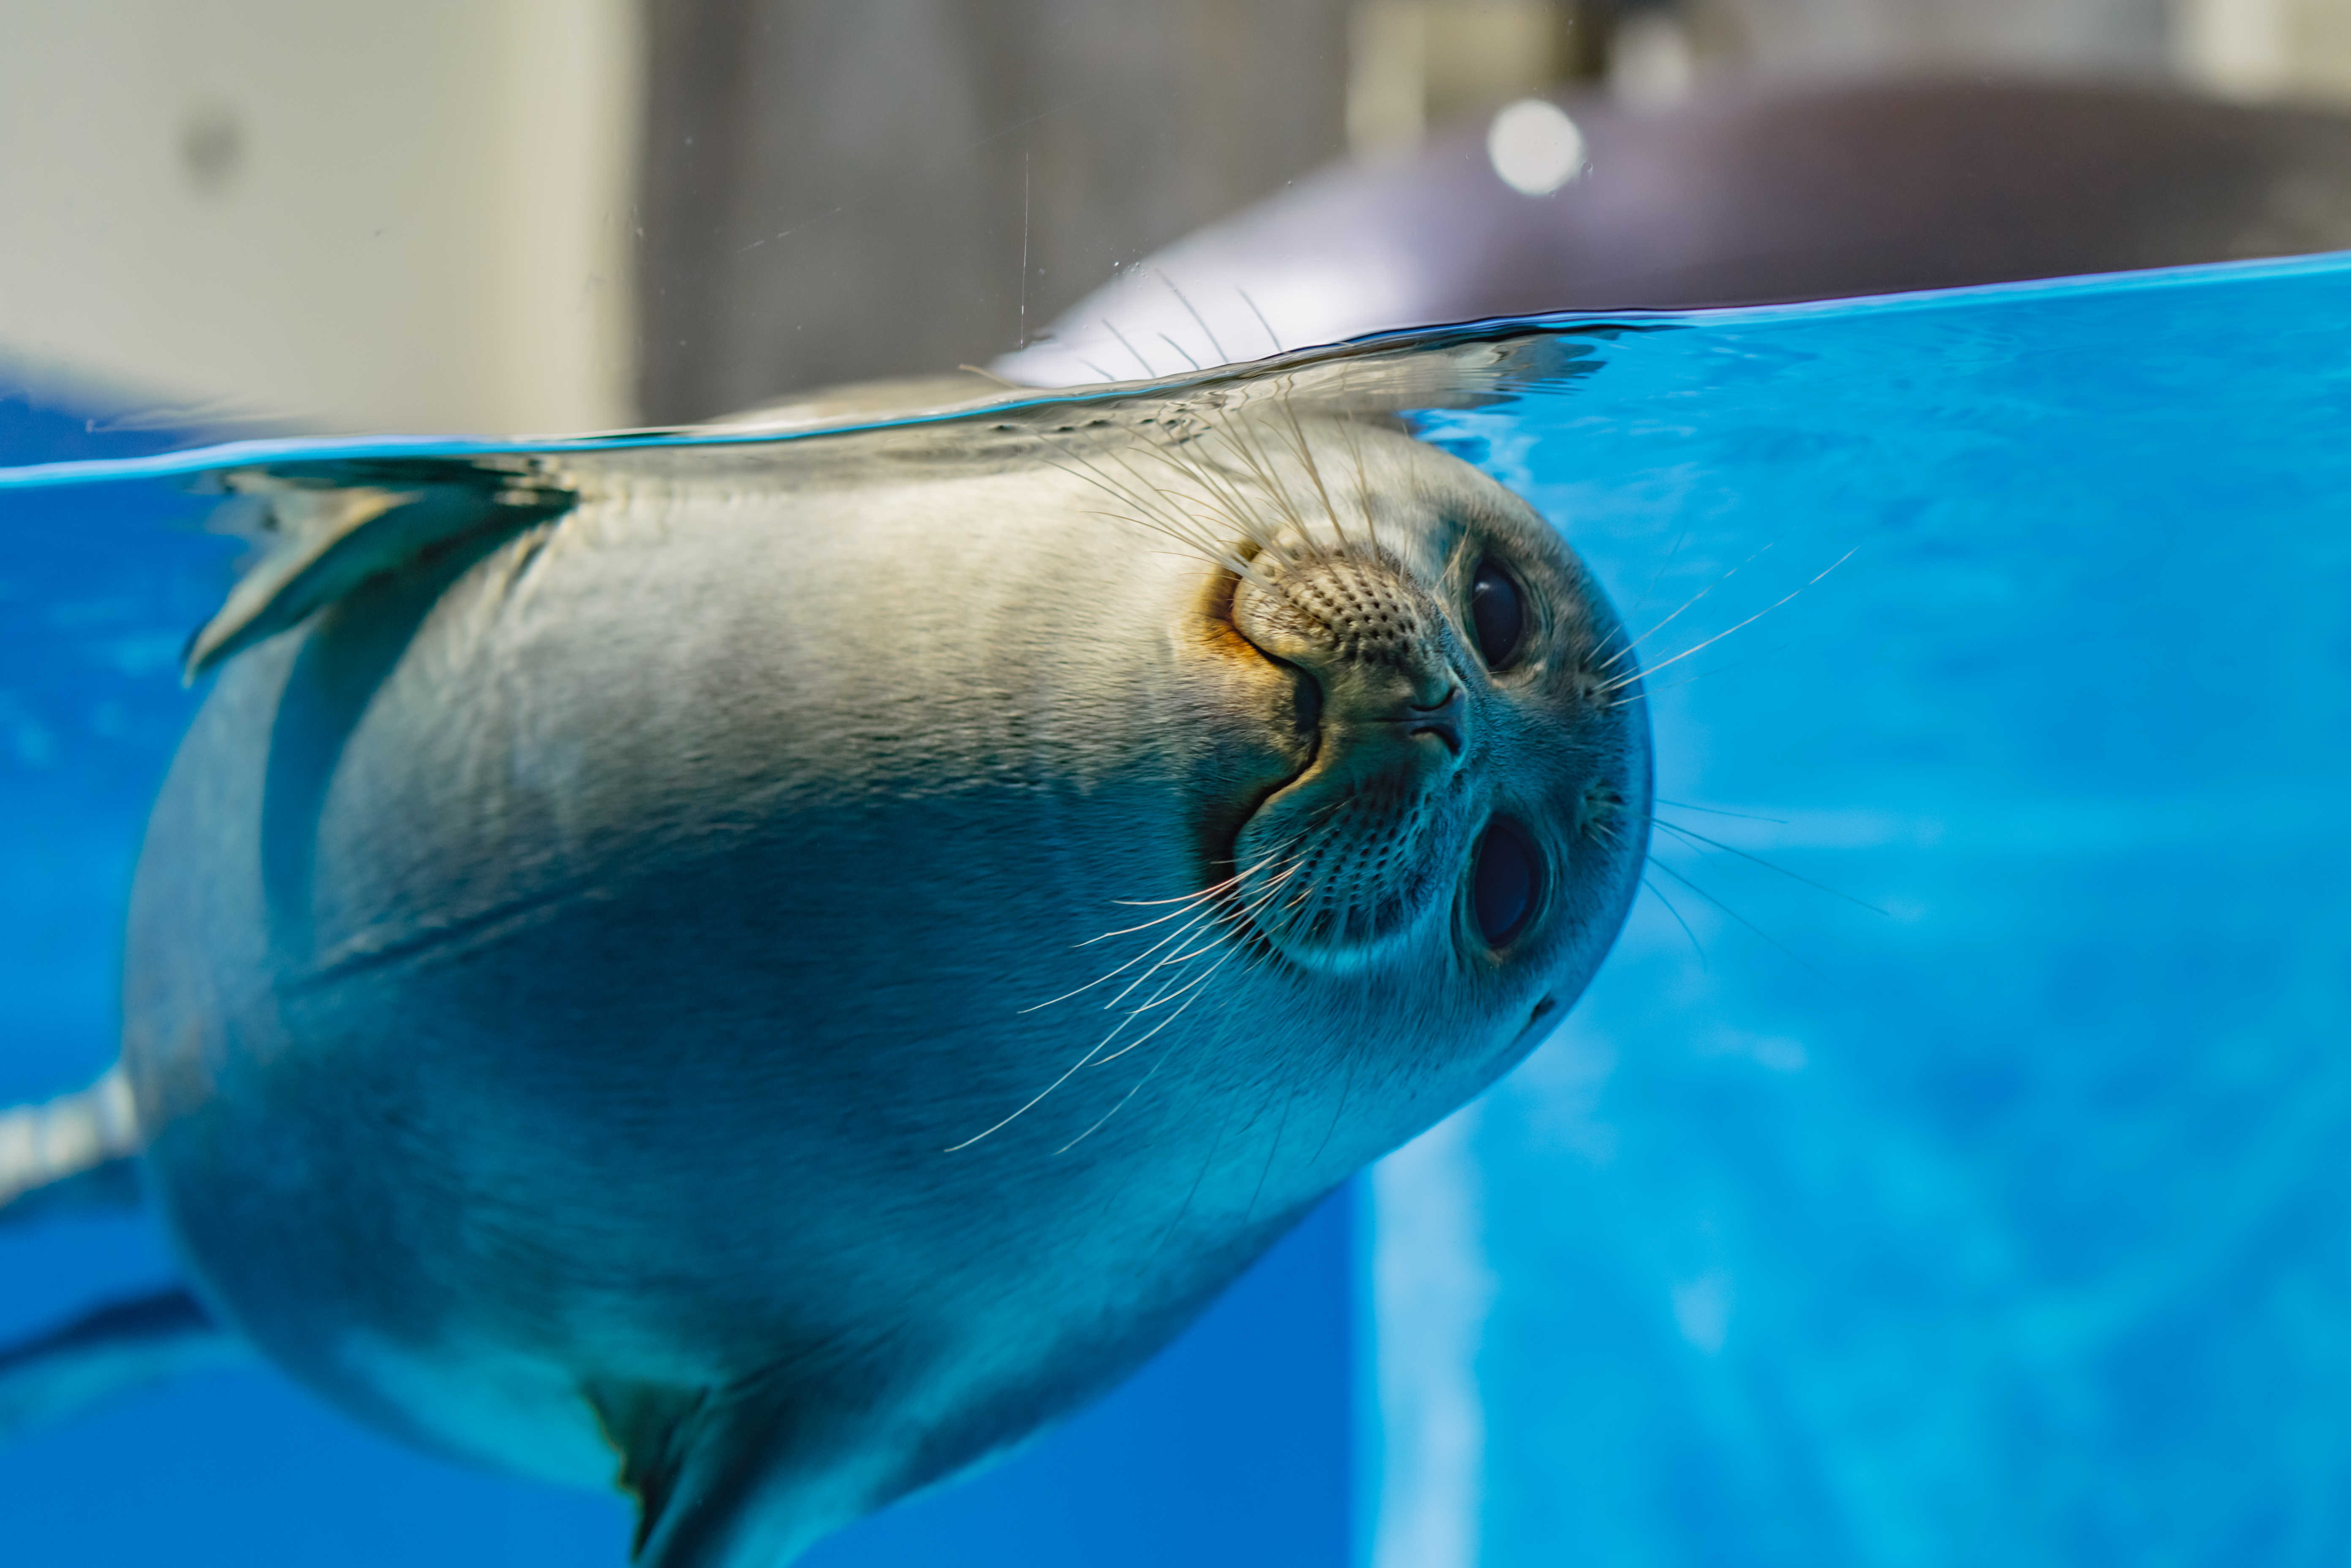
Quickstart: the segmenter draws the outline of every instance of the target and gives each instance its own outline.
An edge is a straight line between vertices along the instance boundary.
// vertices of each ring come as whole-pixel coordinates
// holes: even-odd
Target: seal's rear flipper
[[[727,1390],[611,1383],[582,1391],[607,1438],[620,1457],[620,1484],[638,1503],[639,1522],[632,1557],[637,1568],[760,1568],[794,1560],[816,1540],[864,1513],[904,1489],[876,1490],[870,1466],[853,1462],[866,1445],[846,1433],[852,1424],[806,1389],[799,1399],[754,1383]]]
[[[63,1327],[0,1352],[0,1443],[120,1395],[163,1382],[184,1373],[238,1362],[248,1354],[243,1342],[218,1326],[195,1299],[183,1291],[176,1290],[104,1306]]]
[[[140,1199],[133,1162],[141,1143],[129,1083],[118,1065],[86,1090],[40,1104],[0,1110],[0,1224],[73,1207],[134,1206]]]

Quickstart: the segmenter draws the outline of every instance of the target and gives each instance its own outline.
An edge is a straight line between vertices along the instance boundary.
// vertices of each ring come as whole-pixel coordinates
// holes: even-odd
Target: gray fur
[[[263,592],[206,649],[227,661],[163,787],[137,875],[126,955],[124,1066],[147,1130],[146,1176],[208,1303],[284,1368],[360,1416],[427,1447],[562,1481],[627,1484],[643,1503],[642,1557],[664,1568],[779,1563],[830,1529],[1027,1434],[1132,1369],[1324,1192],[1472,1095],[1531,1046],[1598,965],[1630,901],[1648,797],[1647,737],[1635,685],[1594,701],[1593,663],[1623,641],[1605,606],[1541,518],[1469,468],[1395,433],[1309,417],[1252,427],[1262,467],[1227,463],[1161,406],[708,450],[483,466],[482,486],[525,500],[402,533],[384,474],[347,476],[380,489],[308,537],[333,595],[276,636]],[[1301,729],[1300,684],[1337,654],[1270,659],[1233,629],[1228,565],[1359,548],[1330,515],[1379,538],[1434,620],[1422,654],[1468,670],[1471,728],[1425,897],[1345,964],[1212,901],[1171,905],[1233,877],[1236,837],[1262,801],[1315,784],[1364,709]],[[1463,954],[1458,884],[1480,800],[1560,812],[1558,914],[1511,955]],[[1520,552],[1575,637],[1509,691],[1469,672],[1456,607],[1466,556],[1489,537]],[[1192,1005],[1124,1017],[1166,984],[1087,986],[1187,927]],[[1160,506],[1205,461],[1228,489],[1202,512]],[[1624,809],[1622,832],[1586,821],[1598,780]],[[1364,498],[1324,507],[1318,462]]]

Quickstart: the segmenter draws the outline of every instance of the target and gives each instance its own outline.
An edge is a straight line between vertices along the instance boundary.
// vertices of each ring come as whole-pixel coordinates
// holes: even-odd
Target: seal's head
[[[1160,487],[1159,523],[1224,563],[1199,612],[1207,655],[1279,674],[1288,700],[1263,709],[1290,761],[1281,777],[1243,787],[1211,864],[1229,920],[1269,962],[1259,967],[1335,1027],[1410,1031],[1425,1042],[1416,1066],[1445,1109],[1515,1060],[1581,991],[1614,939],[1638,884],[1650,805],[1650,737],[1633,649],[1596,582],[1558,531],[1521,499],[1477,470],[1388,426],[1293,415],[1277,406],[1204,423],[1159,449],[1185,476]]]

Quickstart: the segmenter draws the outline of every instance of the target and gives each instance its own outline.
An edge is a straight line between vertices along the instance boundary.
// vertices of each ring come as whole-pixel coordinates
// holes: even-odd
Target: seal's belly
[[[1087,1048],[1091,1020],[1022,1016],[1065,977],[1035,973],[1032,939],[981,915],[1009,894],[1040,895],[1029,858],[995,871],[971,847],[976,817],[1006,812],[989,836],[1008,844],[1039,809],[1029,793],[916,808],[813,800],[775,831],[698,821],[601,854],[557,814],[478,787],[466,797],[486,822],[434,819],[454,803],[438,780],[484,767],[480,716],[425,723],[397,666],[350,712],[326,632],[304,632],[253,650],[225,671],[160,800],[133,914],[125,1055],[160,1131],[147,1156],[165,1210],[211,1296],[278,1361],[362,1415],[441,1448],[540,1475],[608,1480],[613,1456],[581,1391],[603,1382],[718,1386],[802,1362],[812,1379],[852,1381],[873,1421],[974,1403],[1006,1386],[1093,1383],[1162,1321],[1237,1268],[1252,1240],[1139,1278],[1179,1203],[1208,1215],[1226,1196],[1192,1193],[1216,1119],[1163,1126],[1151,1106],[1071,1157],[1042,1160],[1033,1141],[995,1140],[946,1156]],[[861,864],[941,862],[962,859],[968,922],[936,899],[923,918],[964,927],[960,950],[903,943],[903,909],[841,909]],[[1242,1228],[1271,1233],[1294,1198],[1277,1190]]]
[[[363,1331],[350,1331],[335,1352],[339,1382],[361,1388],[398,1414],[407,1430],[425,1436],[432,1446],[470,1461],[556,1483],[590,1487],[611,1481],[616,1472],[616,1451],[582,1396],[580,1369],[502,1344],[468,1344],[454,1338],[422,1345],[396,1343]]]

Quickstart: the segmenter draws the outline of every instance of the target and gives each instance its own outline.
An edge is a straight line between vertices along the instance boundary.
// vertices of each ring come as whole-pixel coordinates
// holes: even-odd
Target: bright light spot
[[[1522,99],[1499,110],[1491,124],[1487,141],[1489,158],[1498,175],[1512,188],[1530,196],[1548,194],[1583,173],[1585,148],[1583,136],[1572,119],[1556,106],[1540,99]]]

